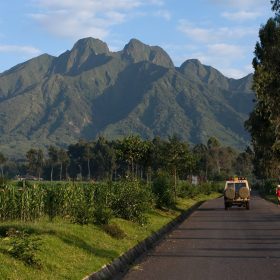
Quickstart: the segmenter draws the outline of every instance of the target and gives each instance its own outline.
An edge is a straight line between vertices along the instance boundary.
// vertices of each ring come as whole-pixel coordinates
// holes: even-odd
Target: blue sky
[[[251,63],[255,44],[258,39],[258,29],[272,16],[270,0],[197,0],[193,1],[181,0],[24,0],[0,1],[0,73],[17,64],[44,53],[56,56],[71,48],[78,39],[86,37],[98,38],[106,42],[112,51],[121,50],[131,38],[136,38],[149,45],[158,45],[165,49],[177,66],[181,65],[186,59],[197,58],[204,64],[213,66],[228,77],[239,78],[244,76],[252,71]]]

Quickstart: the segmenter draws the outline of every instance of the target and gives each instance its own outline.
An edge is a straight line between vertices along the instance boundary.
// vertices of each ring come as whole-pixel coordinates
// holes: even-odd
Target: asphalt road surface
[[[174,230],[152,250],[123,277],[126,280],[149,280],[180,279],[200,280],[213,279],[217,280],[234,279],[242,280],[251,279],[258,280],[265,279],[267,280],[280,279],[280,207],[264,200],[257,196],[253,196],[251,202],[251,209],[247,210],[244,208],[235,207],[231,208],[227,211],[224,211],[223,198],[216,199],[205,203],[199,208],[186,220]]]

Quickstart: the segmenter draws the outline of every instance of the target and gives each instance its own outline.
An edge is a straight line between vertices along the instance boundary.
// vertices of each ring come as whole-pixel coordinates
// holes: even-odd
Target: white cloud
[[[268,0],[226,0],[228,1],[222,0],[207,0],[208,2],[224,6],[227,6],[239,9],[260,9],[268,5],[270,1]]]
[[[163,6],[164,5],[164,1],[162,0],[148,0],[145,2],[149,2],[149,3],[154,5]]]
[[[180,20],[179,23],[178,29],[182,32],[188,37],[195,41],[207,42],[208,41],[212,38],[212,34],[214,31],[214,30],[203,28],[197,27],[193,25],[193,24],[189,22],[184,20]]]
[[[249,74],[246,70],[234,68],[221,68],[220,70],[223,74],[224,75],[227,77],[231,78],[238,79],[242,78]]]
[[[190,40],[206,43],[211,43],[224,41],[226,39],[230,39],[234,38],[236,40],[248,36],[252,35],[256,35],[258,31],[254,28],[246,27],[220,27],[216,28],[210,27],[209,28],[199,27],[185,20],[180,20],[178,26],[178,30],[185,34]]]
[[[251,64],[243,64],[239,62],[245,60],[246,60],[246,55],[248,52],[249,47],[235,44],[220,43],[218,44],[199,44],[162,44],[163,48],[167,50],[176,66],[180,66],[183,62],[189,59],[199,59],[203,64],[212,66],[221,72],[226,76],[232,78],[241,78],[254,71]]]
[[[222,17],[223,17],[229,20],[238,21],[253,20],[257,18],[262,15],[258,12],[251,12],[243,11],[239,11],[237,12],[226,12],[222,13]]]
[[[38,12],[32,14],[31,17],[39,23],[52,34],[62,37],[70,37],[76,39],[89,36],[95,37],[103,39],[109,35],[111,27],[122,23],[130,19],[134,16],[139,16],[138,9],[144,6],[161,6],[165,3],[160,0],[96,0],[33,0],[33,2],[38,9]],[[167,13],[161,15],[166,18],[169,17]]]
[[[247,48],[241,45],[235,45],[223,43],[218,44],[212,44],[197,46],[196,47],[191,45],[181,45],[172,47],[177,50],[183,50],[180,52],[171,53],[172,58],[174,59],[175,65],[181,65],[185,60],[190,59],[199,59],[203,64],[212,66],[218,70],[226,76],[232,78],[241,78],[252,72],[252,68],[250,65],[236,66],[241,63],[237,62],[246,58]],[[186,47],[183,51],[184,46]],[[178,54],[180,53],[180,57]]]
[[[155,14],[155,16],[163,18],[168,21],[171,19],[171,13],[167,10],[158,10]]]
[[[11,45],[0,45],[0,54],[1,52],[10,53],[19,53],[25,55],[31,56],[35,56],[40,54],[43,52],[38,49],[34,47],[30,46]]]
[[[221,57],[225,57],[231,59],[231,58],[235,59],[237,56],[239,59],[245,56],[245,51],[242,47],[238,45],[234,45],[222,43],[219,44],[207,45],[208,53],[211,55],[215,55]]]

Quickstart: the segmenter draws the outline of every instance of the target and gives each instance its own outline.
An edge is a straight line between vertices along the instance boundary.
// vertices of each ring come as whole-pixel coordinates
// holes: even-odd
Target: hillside
[[[145,138],[160,136],[164,138],[176,134],[192,143],[204,142],[211,136],[215,136],[224,144],[243,149],[248,143],[249,137],[244,129],[243,124],[252,108],[254,95],[250,89],[252,76],[250,75],[238,80],[228,78],[212,67],[203,65],[197,60],[188,60],[179,67],[175,67],[169,56],[162,48],[148,46],[133,38],[120,52],[111,52],[105,42],[90,37],[78,41],[71,50],[56,57],[45,54],[18,65],[0,74],[0,137],[1,151],[7,156],[21,156],[32,147],[45,147],[51,144],[65,146],[81,138],[93,139],[99,135],[112,139],[129,134],[138,134]]]

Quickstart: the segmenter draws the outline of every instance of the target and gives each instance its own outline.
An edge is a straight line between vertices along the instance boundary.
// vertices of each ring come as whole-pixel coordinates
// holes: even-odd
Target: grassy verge
[[[101,268],[103,265],[108,263],[166,224],[177,216],[182,212],[197,202],[218,197],[219,193],[214,193],[210,195],[200,195],[192,199],[179,199],[177,205],[176,209],[167,211],[157,210],[153,210],[148,213],[148,223],[143,226],[126,220],[114,218],[111,222],[117,225],[124,231],[126,236],[120,240],[116,239],[105,233],[102,228],[94,225],[80,225],[68,223],[63,220],[57,219],[52,222],[43,219],[38,222],[33,223],[7,222],[0,224],[0,279],[19,279],[23,280],[42,279],[81,279],[85,276]],[[42,265],[38,268],[26,265],[21,261],[11,257],[8,251],[10,246],[10,242],[8,238],[4,238],[4,233],[10,228],[28,231],[33,236],[40,237],[42,245],[40,251],[35,255],[39,258]]]
[[[267,200],[273,203],[278,204],[278,200],[276,196],[277,195],[267,194],[261,194],[262,197]]]

